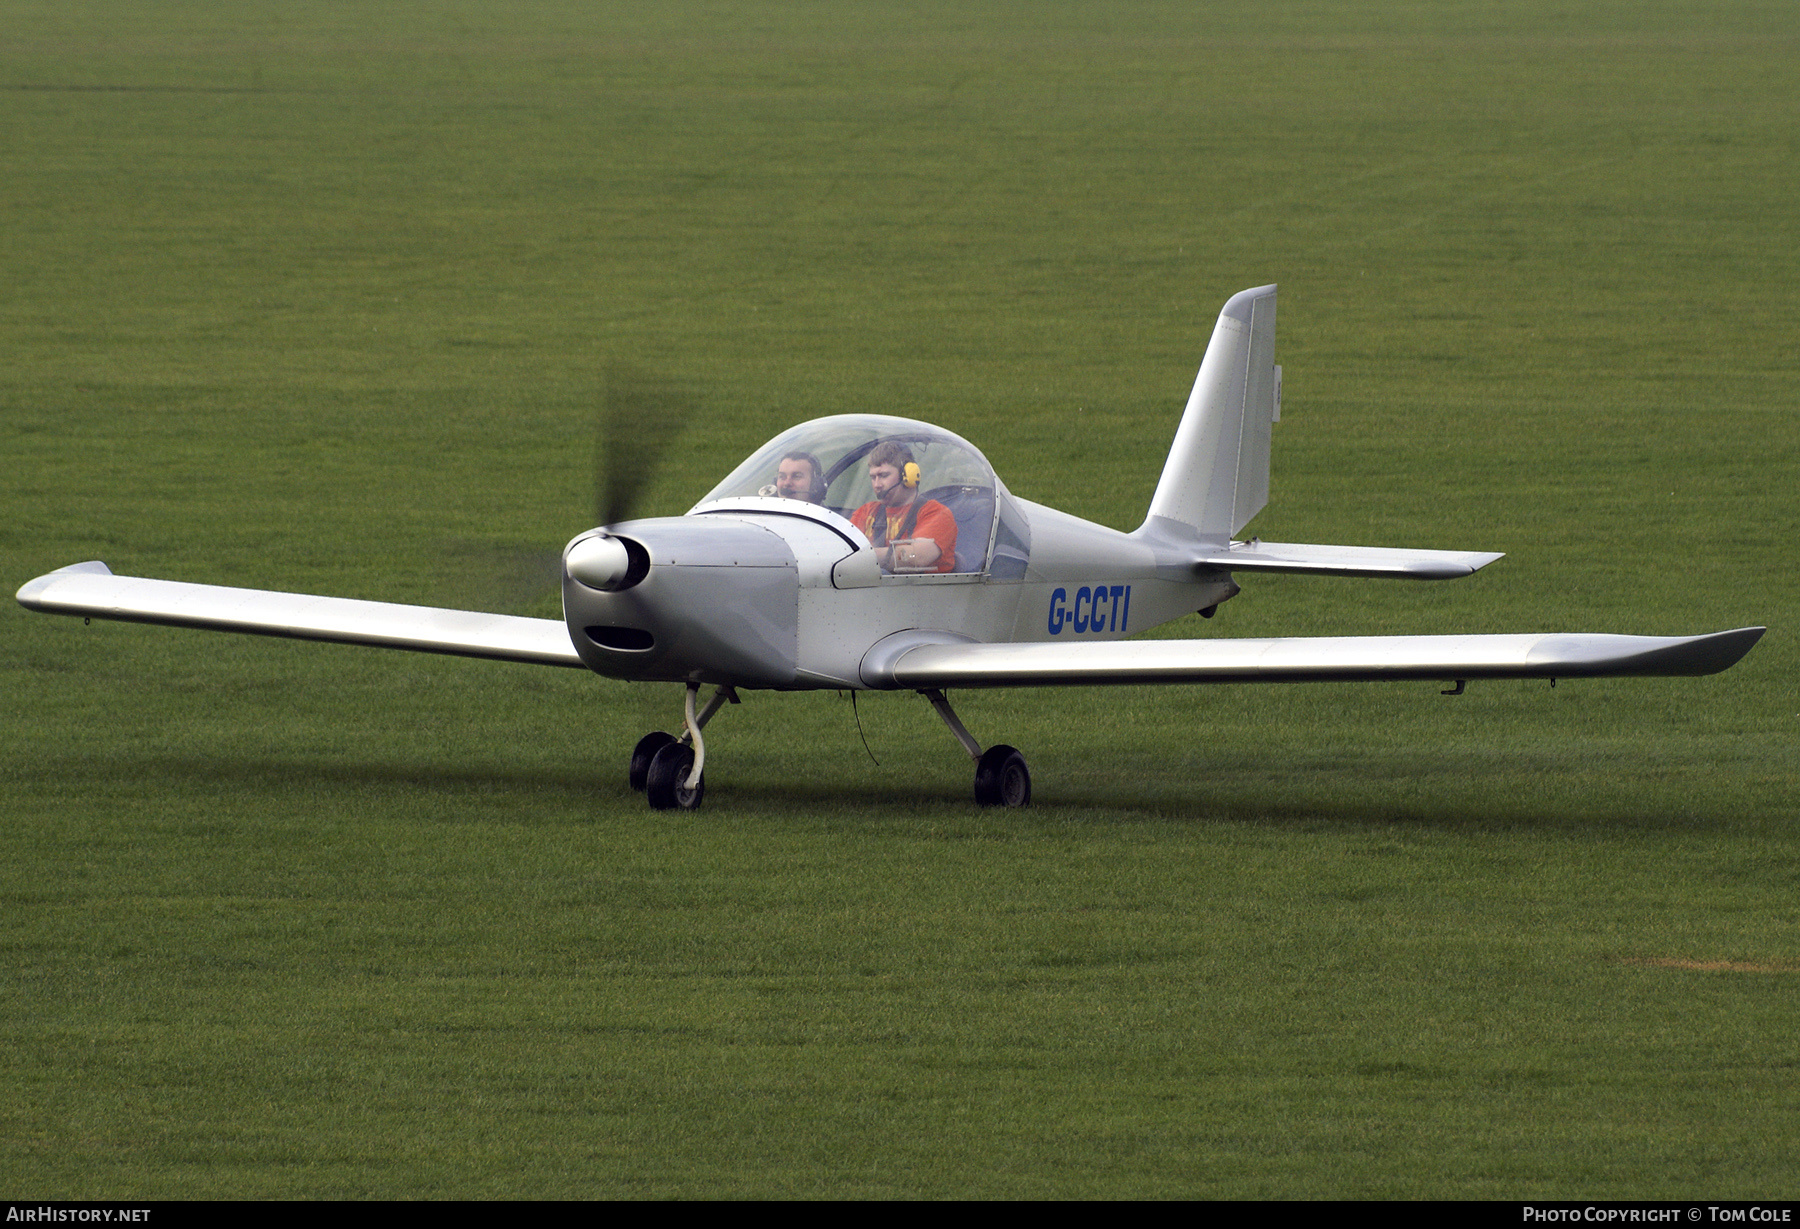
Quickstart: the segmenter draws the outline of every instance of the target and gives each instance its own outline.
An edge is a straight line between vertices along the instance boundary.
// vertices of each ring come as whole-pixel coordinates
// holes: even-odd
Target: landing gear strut
[[[959,720],[940,689],[920,690],[976,765],[974,788],[975,800],[979,806],[1023,807],[1029,805],[1031,797],[1030,774],[1024,757],[1018,750],[1008,745],[998,744],[984,751]]]
[[[696,699],[700,684],[690,683],[686,688],[683,735],[678,739],[665,732],[655,731],[640,739],[633,751],[629,766],[629,781],[632,788],[645,793],[651,808],[661,810],[674,809],[697,810],[705,796],[703,775],[705,751],[701,730],[725,703],[740,703],[735,689],[727,685],[718,687],[703,709],[696,713]]]

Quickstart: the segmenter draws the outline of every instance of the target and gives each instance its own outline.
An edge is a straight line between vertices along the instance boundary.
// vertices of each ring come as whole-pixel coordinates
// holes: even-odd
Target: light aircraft
[[[1280,368],[1274,365],[1276,287],[1239,292],[1222,308],[1143,525],[1123,533],[1011,495],[973,444],[925,422],[862,413],[804,422],[763,445],[682,517],[629,519],[616,510],[562,551],[562,621],[115,576],[100,562],[79,563],[25,583],[17,600],[37,611],[586,668],[610,678],[683,684],[682,734],[649,733],[633,748],[628,777],[656,809],[700,807],[704,795],[705,725],[740,690],[913,689],[925,697],[973,761],[977,804],[1023,806],[1031,797],[1025,757],[1005,744],[983,748],[954,714],[946,689],[1098,684],[1440,679],[1459,695],[1468,679],[1714,674],[1736,663],[1764,632],[1760,626],[1684,638],[1580,634],[1458,635],[1133,641],[1127,637],[1194,611],[1207,616],[1240,591],[1236,576],[1260,571],[1429,580],[1463,577],[1501,557],[1496,553],[1288,544],[1234,538],[1267,502],[1271,425],[1280,418]]]

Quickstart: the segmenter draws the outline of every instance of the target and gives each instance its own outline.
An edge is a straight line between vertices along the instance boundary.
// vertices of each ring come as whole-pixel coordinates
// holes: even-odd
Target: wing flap
[[[1235,571],[1281,572],[1379,578],[1450,579],[1466,576],[1504,556],[1500,553],[1378,548],[1252,541],[1208,551],[1196,556],[1195,564]]]
[[[1766,630],[1754,627],[1691,637],[1555,634],[1132,641],[1077,644],[923,644],[895,655],[875,668],[865,659],[864,680],[870,686],[904,688],[986,688],[1027,686],[1391,680],[1395,679],[1554,678],[1715,674],[1737,662]]]
[[[561,621],[456,610],[118,576],[99,563],[83,563],[29,581],[16,593],[20,604],[36,612],[363,645],[549,665],[584,668]]]

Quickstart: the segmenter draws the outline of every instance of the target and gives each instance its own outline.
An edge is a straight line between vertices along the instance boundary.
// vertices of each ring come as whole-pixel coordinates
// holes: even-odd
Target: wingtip
[[[1766,631],[1766,627],[1754,626],[1725,631],[1696,637],[1687,650],[1686,662],[1691,667],[1680,672],[1696,675],[1716,674],[1729,669],[1745,657]]]
[[[1721,654],[1728,648],[1735,653],[1719,669],[1727,668],[1743,658],[1758,642],[1768,629],[1764,626],[1751,626],[1717,634],[1721,642]]]
[[[80,573],[112,575],[110,568],[103,561],[93,560],[69,565],[26,582],[16,593],[17,602],[29,609],[40,610],[39,598],[44,591],[55,583],[58,577],[73,573]]]
[[[1530,655],[1540,674],[1553,677],[1702,676],[1720,673],[1737,664],[1759,640],[1766,628],[1749,627],[1692,636],[1654,637],[1561,634],[1544,637]]]

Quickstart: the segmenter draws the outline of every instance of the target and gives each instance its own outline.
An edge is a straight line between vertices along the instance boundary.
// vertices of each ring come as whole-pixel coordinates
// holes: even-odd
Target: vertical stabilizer
[[[1276,286],[1270,285],[1238,292],[1221,311],[1142,530],[1226,542],[1267,504],[1271,424],[1279,413],[1278,369],[1273,364],[1276,315]]]

